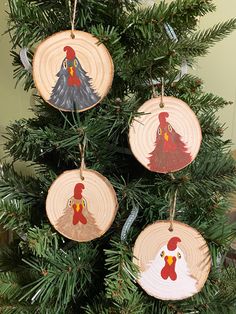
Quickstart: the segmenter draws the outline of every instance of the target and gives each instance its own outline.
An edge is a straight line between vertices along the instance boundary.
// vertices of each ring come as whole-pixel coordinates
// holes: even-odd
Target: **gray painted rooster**
[[[84,110],[96,104],[101,98],[94,89],[91,85],[91,78],[87,74],[87,73],[82,67],[77,57],[73,48],[69,46],[65,46],[64,51],[66,52],[66,56],[63,61],[61,67],[60,71],[57,73],[58,79],[55,86],[53,88],[49,102],[53,105],[59,109],[67,111],[78,110]]]

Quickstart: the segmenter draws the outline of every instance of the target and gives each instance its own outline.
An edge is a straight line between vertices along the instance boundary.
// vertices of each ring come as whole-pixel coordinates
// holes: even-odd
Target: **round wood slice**
[[[134,255],[133,262],[139,267],[140,273],[137,281],[148,294],[162,300],[179,300],[187,298],[199,292],[207,280],[211,265],[211,259],[207,243],[198,231],[187,225],[176,221],[173,224],[173,231],[169,231],[170,221],[158,221],[143,230],[136,240],[134,248]]]
[[[103,44],[99,43],[98,39],[89,33],[81,31],[74,31],[75,38],[71,38],[71,31],[62,31],[49,37],[40,44],[37,49],[33,59],[33,76],[36,87],[39,93],[44,99],[47,102],[58,109],[64,111],[84,111],[93,107],[105,97],[111,88],[114,72],[113,62],[109,52]]]
[[[161,108],[161,97],[151,99],[143,104],[138,110],[139,116],[134,118],[131,125],[129,133],[129,140],[131,149],[134,155],[140,163],[150,171],[161,173],[168,173],[177,171],[185,167],[193,161],[196,157],[200,148],[202,138],[201,129],[197,117],[187,104],[181,100],[174,97],[163,97],[164,108]]]
[[[85,169],[82,174],[83,174],[84,180],[81,179],[80,170],[76,170],[66,171],[55,180],[49,190],[46,202],[46,207],[47,215],[51,223],[55,228],[59,232],[66,237],[75,241],[84,242],[92,240],[101,236],[108,230],[114,220],[118,207],[116,194],[111,184],[106,178],[96,171]]]

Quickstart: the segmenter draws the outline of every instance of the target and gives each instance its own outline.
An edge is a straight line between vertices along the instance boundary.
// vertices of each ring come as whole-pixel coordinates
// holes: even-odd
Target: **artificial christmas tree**
[[[235,163],[229,154],[230,142],[222,139],[223,127],[218,121],[217,110],[227,105],[227,101],[220,97],[204,93],[201,80],[191,75],[179,76],[181,66],[186,62],[191,67],[196,57],[205,55],[212,45],[223,38],[236,28],[236,19],[221,23],[206,31],[198,31],[198,17],[215,10],[214,0],[177,0],[170,3],[160,2],[149,8],[142,8],[137,1],[123,0],[86,0],[78,2],[74,23],[75,29],[90,33],[106,46],[112,57],[115,69],[113,84],[109,94],[95,107],[83,112],[64,112],[50,106],[35,92],[34,118],[17,120],[7,128],[5,148],[13,159],[13,163],[4,163],[0,183],[0,222],[6,229],[14,232],[14,240],[10,246],[0,249],[0,308],[2,313],[94,313],[235,313],[235,288],[236,271],[234,267],[223,268],[223,257],[236,234],[235,226],[229,224],[225,214],[228,209],[228,193],[235,190]],[[168,220],[170,215],[170,223],[175,230],[174,218],[198,230],[207,242],[211,253],[212,265],[209,277],[201,292],[188,299],[176,301],[163,301],[149,296],[136,282],[140,270],[133,262],[133,246],[141,231],[157,220]],[[165,84],[165,95],[179,98],[190,106],[200,122],[203,137],[200,150],[195,160],[185,168],[174,173],[160,174],[150,171],[137,162],[129,148],[128,135],[131,122],[142,114],[138,110],[142,104],[152,97],[154,93],[160,92],[163,80]],[[79,169],[84,157],[88,168],[103,174],[114,187],[118,198],[119,208],[113,224],[102,237],[85,243],[70,240],[56,231],[50,223],[46,215],[45,204],[50,186],[64,171]],[[70,19],[73,15],[74,1],[54,0],[9,0],[9,31],[11,35],[16,80],[23,81],[26,90],[34,87],[32,73],[22,66],[19,56],[21,48],[28,47],[30,59],[34,55],[36,47],[45,39],[56,32],[71,29]],[[15,172],[14,165],[15,160],[29,161],[35,172],[34,176],[24,176]],[[81,206],[77,188],[69,194]],[[171,246],[166,261],[177,259],[169,257],[175,249]],[[87,145],[82,155],[80,147],[86,140]],[[164,280],[175,280],[173,273],[171,279],[163,272]],[[177,246],[186,258],[180,240]]]

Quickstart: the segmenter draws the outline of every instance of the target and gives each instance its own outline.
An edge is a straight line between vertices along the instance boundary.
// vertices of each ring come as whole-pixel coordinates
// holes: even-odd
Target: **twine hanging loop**
[[[80,176],[81,180],[84,180],[83,171],[85,169],[86,169],[85,161],[85,157],[86,141],[87,143],[86,138],[86,137],[84,134],[83,142],[79,144],[80,154],[81,163],[80,164]]]
[[[175,216],[176,209],[177,193],[178,190],[176,189],[174,194],[172,198],[171,197],[170,206],[170,211],[169,218],[170,224],[169,231],[171,231],[172,233],[173,229],[173,223]]]
[[[76,12],[77,4],[77,0],[74,0],[74,3],[73,12],[71,16],[71,38],[74,39],[75,37],[74,31],[75,29],[75,24]],[[71,0],[70,2],[70,10],[71,8]]]
[[[159,108],[164,108],[164,100],[163,102],[164,94],[165,87],[164,84],[164,79],[162,76],[161,81],[161,101],[159,106],[161,107]]]

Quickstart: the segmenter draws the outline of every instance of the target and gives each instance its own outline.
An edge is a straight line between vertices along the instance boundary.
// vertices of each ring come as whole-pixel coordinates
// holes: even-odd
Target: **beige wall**
[[[223,97],[227,100],[234,101],[233,105],[227,107],[220,111],[220,118],[223,123],[225,123],[228,128],[225,132],[225,138],[232,138],[234,146],[236,150],[236,30],[231,35],[215,45],[206,57],[200,59],[196,68],[195,73],[201,77],[204,81],[206,90]],[[200,24],[203,29],[236,16],[236,0],[230,0],[225,1],[221,0],[215,0],[215,4],[217,5],[217,11],[201,19]]]
[[[0,36],[0,55],[1,53],[0,62],[0,106],[1,110],[0,117],[0,128],[1,134],[4,130],[5,126],[9,124],[9,122],[22,117],[29,117],[31,113],[27,109],[29,106],[30,93],[27,93],[22,90],[21,86],[18,86],[15,90],[15,80],[13,80],[13,68],[11,64],[12,60],[10,56],[10,51],[11,47],[9,43],[9,38],[8,34],[6,35]],[[5,12],[6,8],[5,1],[1,0],[0,3],[0,34],[2,34],[6,31],[7,23],[7,16]],[[0,147],[0,159],[3,155],[2,147]]]
[[[236,147],[236,103],[235,105],[236,97],[236,30],[232,35],[212,48],[207,57],[200,59],[193,74],[199,75],[204,80],[206,90],[224,97],[228,100],[234,101],[234,105],[225,109],[221,113],[221,120],[225,122],[228,126],[226,133],[226,138],[232,138]],[[1,133],[9,122],[22,117],[29,117],[31,114],[28,109],[30,106],[30,93],[25,93],[19,85],[15,90],[15,82],[12,77],[13,73],[12,61],[9,54],[10,48],[9,39],[8,35],[0,36],[1,59],[0,57],[0,103],[1,112],[0,117],[0,129]],[[201,27],[204,28],[232,17],[236,16],[236,0],[230,0],[224,1],[220,0],[214,0],[218,8],[215,13],[209,15],[200,22]],[[6,19],[8,15],[4,12],[7,8],[4,1],[0,1],[0,35],[6,30]],[[145,3],[153,3],[153,0],[146,0]],[[0,147],[0,157],[2,159],[3,153]]]

